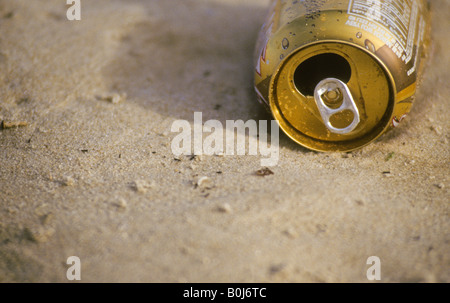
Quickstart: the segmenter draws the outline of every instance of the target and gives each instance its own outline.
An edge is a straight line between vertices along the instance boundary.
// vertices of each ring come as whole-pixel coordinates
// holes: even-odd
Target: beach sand
[[[230,156],[174,157],[171,149],[173,121],[182,119],[193,123],[195,112],[202,111],[204,120],[266,120],[272,118],[257,101],[253,89],[253,53],[257,33],[266,15],[267,1],[207,0],[160,1],[153,0],[82,0],[82,21],[68,22],[65,1],[55,0],[38,1],[4,0],[0,3],[0,119],[19,126],[0,130],[0,282],[66,282],[67,257],[78,256],[81,261],[82,282],[367,282],[367,258],[377,256],[381,259],[382,282],[450,282],[449,189],[449,87],[450,46],[448,37],[450,4],[444,0],[433,1],[433,42],[427,67],[412,112],[401,125],[370,145],[352,153],[317,153],[303,149],[283,134],[280,138],[280,159],[271,176],[258,176],[261,156]],[[208,177],[208,186],[196,186],[196,180]]]

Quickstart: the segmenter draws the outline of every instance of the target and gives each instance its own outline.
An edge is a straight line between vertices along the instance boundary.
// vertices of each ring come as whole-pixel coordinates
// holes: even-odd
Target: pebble
[[[209,189],[213,188],[214,185],[212,180],[208,177],[205,176],[201,177],[196,181],[196,186],[201,189]]]
[[[436,133],[436,134],[440,136],[441,134],[442,136],[442,127],[440,126],[433,126],[429,128]]]
[[[135,181],[134,182],[134,187],[137,192],[141,193],[145,193],[149,190],[148,189],[154,188],[156,186],[154,182],[153,182],[149,184],[147,181],[143,180],[137,180]]]
[[[39,228],[33,229],[26,227],[23,232],[24,232],[24,237],[29,240],[33,242],[39,243],[43,243],[48,242],[53,235],[54,235],[55,231],[53,228],[45,228],[41,227]]]
[[[65,177],[63,181],[62,182],[63,185],[66,186],[73,186],[75,184],[75,180],[71,177]]]
[[[227,213],[232,213],[233,211],[231,205],[227,203],[224,204],[219,206],[218,209],[220,212]]]
[[[291,227],[291,228],[286,229],[284,232],[285,235],[292,239],[294,239],[298,237],[298,233],[296,232],[294,228]]]
[[[54,217],[53,213],[47,213],[47,214],[40,216],[40,220],[43,226],[44,225],[50,225],[54,218]]]
[[[263,177],[265,176],[274,175],[274,172],[268,168],[263,168],[259,170],[256,173],[257,176],[263,176]]]
[[[49,207],[47,203],[46,203],[39,205],[34,211],[35,214],[40,217],[45,215],[48,214],[48,207]]]
[[[124,209],[123,210],[127,208],[128,206],[128,204],[126,200],[122,198],[120,199],[118,199],[120,200],[116,202],[115,205],[116,206],[120,209]]]
[[[112,93],[112,94],[105,95],[101,96],[96,96],[97,99],[102,101],[106,101],[111,103],[113,104],[117,104],[122,102],[127,99],[127,95],[125,94]]]
[[[270,276],[271,275],[276,275],[285,276],[287,273],[287,268],[286,264],[280,263],[282,264],[278,264],[272,265],[269,269]]]

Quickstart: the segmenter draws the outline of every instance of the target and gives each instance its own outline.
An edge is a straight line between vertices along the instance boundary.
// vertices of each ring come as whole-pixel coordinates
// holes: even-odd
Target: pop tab
[[[316,87],[314,96],[316,103],[326,127],[333,133],[345,135],[350,133],[357,127],[360,122],[360,114],[355,102],[347,85],[338,79],[333,78],[329,78],[321,81]],[[333,116],[348,110],[353,114],[353,120],[347,127],[341,128],[336,128],[330,120]],[[332,108],[336,103],[339,107],[337,108]]]

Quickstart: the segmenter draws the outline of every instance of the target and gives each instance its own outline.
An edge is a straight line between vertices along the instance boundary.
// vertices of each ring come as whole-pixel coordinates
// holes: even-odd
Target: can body
[[[259,36],[255,56],[255,88],[260,102],[267,106],[286,134],[298,143],[310,149],[320,151],[350,151],[368,144],[392,127],[396,127],[411,109],[427,46],[430,26],[429,3],[425,0],[277,0],[273,0],[270,5],[269,14]]]

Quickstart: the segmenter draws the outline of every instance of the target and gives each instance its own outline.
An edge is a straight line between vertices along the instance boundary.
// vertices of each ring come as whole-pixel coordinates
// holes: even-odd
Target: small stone
[[[435,184],[436,187],[440,189],[444,189],[445,187],[446,186],[442,183],[438,183],[440,184]]]
[[[298,237],[298,233],[296,232],[294,228],[290,228],[286,229],[283,233],[288,237],[292,239],[294,239]]]
[[[51,224],[52,220],[53,222],[54,217],[53,213],[50,213],[40,216],[40,220],[42,225],[47,225]]]
[[[364,201],[360,200],[356,200],[355,203],[359,206],[364,206]]]
[[[323,233],[327,231],[327,225],[319,224],[317,224],[316,227],[318,233]]]
[[[127,96],[125,93],[121,94],[115,93],[114,93],[106,95],[98,96],[95,97],[99,100],[109,102],[113,104],[117,104],[123,102],[125,99],[126,101]]]
[[[436,134],[440,136],[441,134],[442,136],[442,127],[440,126],[433,126],[429,128],[436,133]]]
[[[123,210],[127,208],[128,206],[128,204],[126,200],[122,198],[114,204],[116,205],[114,206],[118,207],[118,208]]]
[[[63,185],[66,186],[73,186],[75,184],[75,180],[71,177],[65,177],[65,178],[62,182]]]
[[[135,181],[134,182],[134,188],[137,192],[141,193],[145,193],[149,190],[148,189],[154,188],[156,186],[154,182],[153,182],[149,184],[147,181],[143,180],[137,180]]]
[[[259,176],[263,176],[263,177],[265,176],[274,175],[274,172],[270,170],[270,169],[266,167],[267,168],[263,168],[257,171],[256,170],[256,175]]]
[[[196,182],[196,187],[200,188],[201,189],[209,189],[213,188],[214,185],[212,180],[208,177],[204,176],[202,177],[200,177]]]
[[[48,210],[48,204],[44,203],[44,204],[39,205],[34,211],[35,214],[40,217],[45,215],[49,213]]]
[[[25,228],[23,232],[24,233],[24,237],[30,241],[38,243],[43,243],[48,242],[49,239],[54,235],[55,231],[53,228],[41,228],[43,227],[35,229]]]
[[[219,206],[218,209],[220,212],[227,213],[232,213],[232,211],[233,211],[231,206],[229,205],[231,204],[226,203],[224,204]]]
[[[285,276],[287,273],[287,266],[284,264],[275,264],[270,267],[269,270],[270,275]]]
[[[112,100],[110,101],[114,104],[117,104],[124,101],[126,98],[126,94],[118,95],[120,94],[113,94],[112,96]]]

